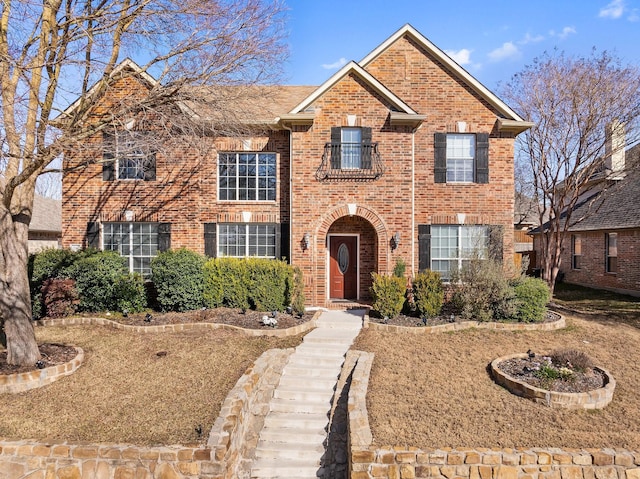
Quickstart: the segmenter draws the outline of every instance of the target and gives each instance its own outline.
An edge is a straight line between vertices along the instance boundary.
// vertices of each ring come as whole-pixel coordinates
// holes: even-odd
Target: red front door
[[[330,298],[335,299],[357,299],[357,237],[353,236],[330,236]]]

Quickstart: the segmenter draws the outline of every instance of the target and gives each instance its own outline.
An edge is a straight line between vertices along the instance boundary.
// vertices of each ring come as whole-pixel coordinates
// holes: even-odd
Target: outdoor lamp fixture
[[[307,232],[306,232],[303,237],[303,248],[304,250],[308,250],[310,246],[310,234]]]
[[[398,248],[400,243],[400,237],[399,232],[397,232],[393,235],[392,239],[392,243],[391,245],[394,250]]]

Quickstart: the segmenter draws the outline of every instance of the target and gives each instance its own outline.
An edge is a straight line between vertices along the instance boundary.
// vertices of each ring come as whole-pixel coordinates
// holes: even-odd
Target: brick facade
[[[408,276],[417,273],[419,262],[418,225],[457,224],[503,226],[503,258],[513,258],[514,159],[514,136],[528,126],[518,117],[506,119],[524,125],[513,130],[499,127],[506,113],[499,100],[454,67],[444,55],[408,26],[396,33],[359,67],[347,67],[310,97],[304,112],[313,112],[312,121],[286,121],[287,114],[266,136],[238,139],[229,138],[202,140],[209,148],[197,148],[184,138],[176,138],[156,155],[156,179],[151,181],[103,181],[101,165],[91,162],[102,158],[101,136],[90,139],[82,150],[66,155],[67,166],[80,163],[88,166],[65,175],[63,182],[63,246],[87,246],[87,222],[125,222],[125,210],[134,221],[171,223],[171,248],[185,247],[204,253],[204,223],[245,223],[249,211],[251,223],[279,223],[290,243],[281,250],[289,251],[288,260],[302,269],[305,279],[307,304],[323,306],[329,304],[329,237],[334,234],[357,235],[358,285],[357,300],[368,300],[372,272],[390,273],[399,258],[406,263]],[[217,160],[218,151],[274,151],[277,155],[277,200],[256,202],[218,201]],[[334,127],[371,128],[371,141],[376,144],[386,172],[376,179],[318,180],[315,175]],[[434,134],[464,131],[489,135],[489,183],[436,183],[434,177]],[[421,117],[405,123],[392,120],[400,102],[404,102],[408,116]],[[113,88],[115,94],[141,90],[129,77]],[[399,245],[392,244],[392,236],[399,233]],[[305,243],[305,234],[310,239],[308,249]]]

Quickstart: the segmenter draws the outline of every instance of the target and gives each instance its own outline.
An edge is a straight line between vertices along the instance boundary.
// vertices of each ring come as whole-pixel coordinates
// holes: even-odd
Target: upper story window
[[[465,133],[436,133],[434,140],[435,161],[434,178],[436,183],[488,183],[489,179],[488,148],[489,142],[489,135],[484,133],[471,134]]]
[[[379,144],[372,142],[372,129],[368,127],[332,127],[331,132],[331,141],[325,144],[325,148],[321,164],[316,173],[317,180],[338,179],[378,179],[385,171],[377,148]]]
[[[218,161],[218,199],[224,201],[276,201],[276,153],[268,153],[228,152],[219,154]]]
[[[606,273],[618,273],[618,260],[617,243],[618,233],[605,233],[606,263]]]
[[[571,235],[572,245],[572,269],[577,269],[575,270],[581,269],[582,258],[581,235]]]
[[[104,147],[103,156],[103,180],[108,181],[117,180],[156,180],[156,156],[151,145],[152,137],[149,132],[129,131],[119,131],[114,134],[103,133],[103,140]]]

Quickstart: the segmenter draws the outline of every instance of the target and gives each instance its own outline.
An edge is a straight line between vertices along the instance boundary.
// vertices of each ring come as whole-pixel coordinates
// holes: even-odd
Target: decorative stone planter
[[[527,353],[504,356],[496,359],[491,364],[491,373],[496,383],[504,387],[513,394],[541,403],[554,408],[577,409],[601,409],[607,406],[612,400],[616,382],[609,372],[604,369],[596,367],[594,369],[604,375],[604,387],[587,392],[577,393],[567,393],[551,391],[536,387],[512,377],[499,369],[498,365],[504,361],[517,358],[527,358]]]

